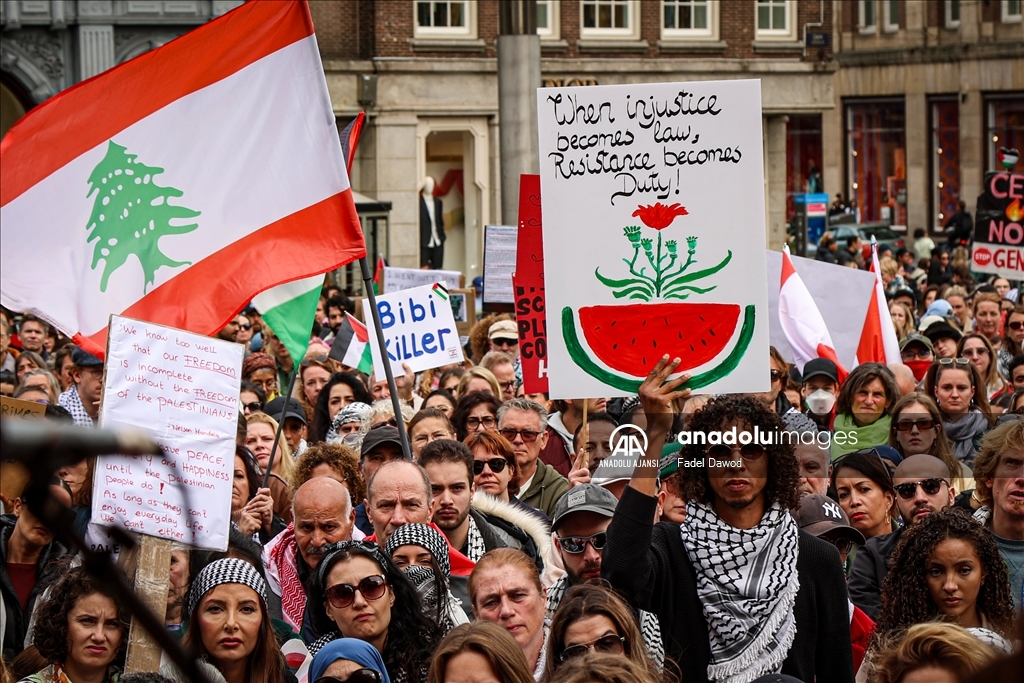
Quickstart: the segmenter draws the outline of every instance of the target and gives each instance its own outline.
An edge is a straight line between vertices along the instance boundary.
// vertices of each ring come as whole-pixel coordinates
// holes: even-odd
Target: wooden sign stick
[[[589,399],[584,399],[582,420],[581,441],[583,448],[583,456],[582,465],[584,468],[588,467],[588,460],[586,451],[588,435],[588,427],[587,423],[588,413],[588,407]]]
[[[169,575],[172,541],[150,536],[141,536],[139,563],[135,578],[135,591],[145,605],[162,623],[166,616],[167,599],[170,579]],[[133,618],[130,626],[125,673],[158,672],[160,665],[161,649],[146,630]]]

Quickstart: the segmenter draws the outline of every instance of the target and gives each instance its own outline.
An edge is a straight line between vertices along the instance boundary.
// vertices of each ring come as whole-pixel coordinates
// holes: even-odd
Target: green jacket
[[[548,465],[538,459],[537,464],[537,470],[531,482],[529,489],[518,494],[518,498],[522,503],[539,510],[550,518],[553,514],[557,501],[570,488],[568,480]]]

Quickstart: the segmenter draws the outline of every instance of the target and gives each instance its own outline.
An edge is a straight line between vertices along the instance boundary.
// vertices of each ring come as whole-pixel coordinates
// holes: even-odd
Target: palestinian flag
[[[8,132],[0,147],[0,303],[12,309],[38,314],[96,355],[103,355],[109,315],[118,314],[204,334],[214,334],[256,295],[275,286],[322,274],[366,255],[308,6],[303,2],[250,2],[167,44],[64,91],[33,109]],[[307,336],[313,312],[300,323]]]
[[[348,367],[357,369],[367,374],[372,373],[373,365],[367,327],[352,315],[346,313],[345,319],[342,323],[337,332],[328,356]]]
[[[301,362],[309,345],[311,328],[313,323],[318,301],[324,282],[324,275],[316,275],[273,288],[257,296],[252,303],[263,319],[283,344],[297,367]]]

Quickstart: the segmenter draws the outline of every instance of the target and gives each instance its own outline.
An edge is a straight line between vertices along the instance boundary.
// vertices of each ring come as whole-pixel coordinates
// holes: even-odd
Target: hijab
[[[315,656],[309,670],[309,680],[314,681],[322,676],[332,663],[338,660],[349,660],[380,673],[382,683],[391,683],[389,676],[380,653],[371,645],[364,641],[352,638],[339,638],[330,642],[322,647]]]

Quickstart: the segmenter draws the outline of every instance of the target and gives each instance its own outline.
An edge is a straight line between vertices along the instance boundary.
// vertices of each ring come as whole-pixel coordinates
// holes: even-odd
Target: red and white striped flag
[[[788,247],[784,245],[783,250],[778,312],[780,325],[794,354],[794,363],[802,371],[805,363],[816,358],[825,358],[834,362],[839,372],[839,380],[844,380],[847,373],[839,361],[829,332],[822,316],[806,286],[794,268]]]
[[[870,270],[875,274],[876,282],[869,305],[857,353],[858,363],[876,362],[886,364],[898,364],[902,362],[898,339],[887,306],[877,253],[877,243],[873,237],[871,249],[872,260]]]
[[[103,354],[109,314],[115,313],[205,334],[215,333],[257,294],[272,287],[326,272],[366,254],[310,15],[305,2],[250,2],[170,43],[58,94],[22,118],[0,143],[0,301],[9,308],[39,314],[94,353]]]

